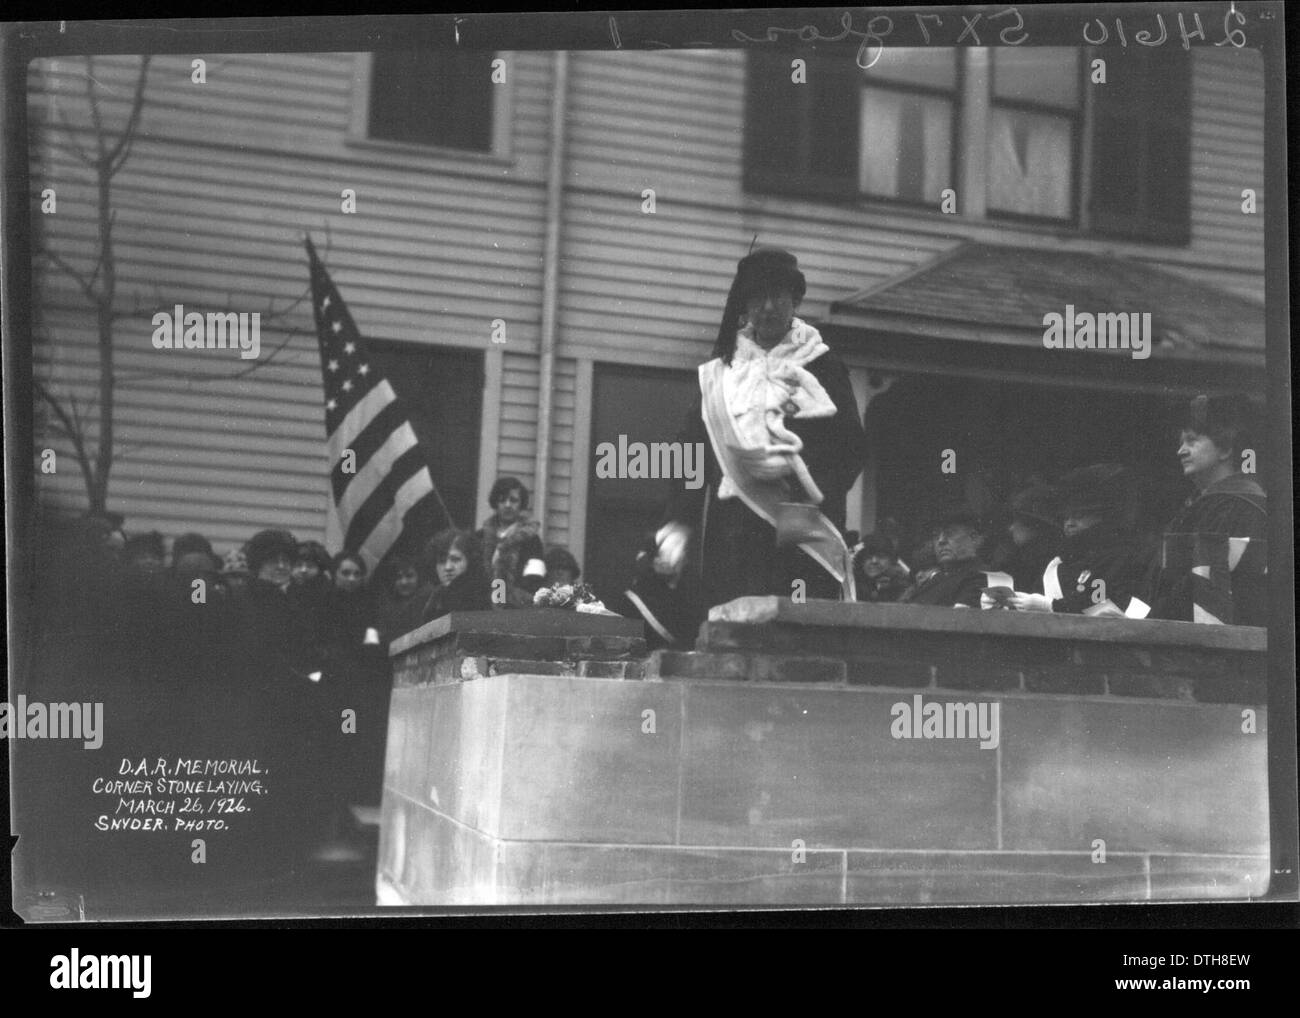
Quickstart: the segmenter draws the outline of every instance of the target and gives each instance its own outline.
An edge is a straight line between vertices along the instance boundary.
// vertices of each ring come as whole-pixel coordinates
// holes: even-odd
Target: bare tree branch
[[[98,101],[94,90],[95,80],[93,75],[94,63],[94,55],[86,55],[86,93],[94,128],[96,146],[98,157],[96,164],[101,167],[105,166],[106,145],[101,114],[98,105]]]
[[[136,136],[144,100],[145,87],[150,59],[150,55],[143,55],[130,112],[121,137],[118,142],[110,151],[108,157],[110,175],[115,175],[128,158]]]
[[[93,286],[94,277],[88,279],[56,252],[46,249],[42,253],[54,264],[61,269],[75,281],[86,296],[93,304],[98,305],[100,301],[99,296]],[[97,276],[99,271],[97,266],[95,275]]]
[[[57,417],[73,446],[88,492],[92,490],[94,482],[93,467],[84,443],[84,437],[79,427],[74,424],[68,413],[40,379],[34,379],[33,384],[38,396],[45,400]]]
[[[65,144],[61,144],[56,140],[51,141],[52,146],[65,148],[75,154],[80,161],[90,168],[94,168],[97,164],[95,158],[89,154],[80,146],[70,139],[79,129],[70,124],[60,110],[56,106],[56,117],[61,123],[69,138]]]

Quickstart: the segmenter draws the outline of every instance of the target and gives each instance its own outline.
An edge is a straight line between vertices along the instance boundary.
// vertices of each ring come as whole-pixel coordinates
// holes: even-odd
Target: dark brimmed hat
[[[765,293],[780,289],[790,289],[796,301],[801,301],[806,293],[806,279],[799,269],[796,256],[781,248],[765,246],[757,248],[739,261],[731,292],[741,299],[754,293]]]
[[[1058,481],[1059,503],[1063,512],[1074,511],[1092,512],[1105,516],[1115,516],[1123,513],[1129,504],[1133,490],[1133,478],[1127,467],[1117,463],[1101,463],[1087,466],[1068,472]]]
[[[199,553],[205,554],[210,558],[215,558],[211,543],[199,533],[190,532],[177,537],[172,543],[172,555],[173,561],[178,561],[186,555]]]
[[[139,554],[146,554],[161,559],[165,558],[164,538],[157,530],[144,533],[130,536],[125,542],[123,551],[124,557],[128,560]]]
[[[292,561],[296,557],[298,543],[292,534],[286,530],[270,529],[256,533],[249,541],[244,549],[248,567],[252,574],[256,575],[264,563],[282,553]]]
[[[1059,527],[1059,492],[1047,485],[1031,485],[1012,496],[1009,507],[1012,520],[1021,519],[1029,522],[1052,527]]]
[[[861,560],[876,554],[884,555],[892,559],[897,557],[894,542],[886,536],[871,532],[863,537],[856,557]]]
[[[745,299],[753,293],[766,293],[789,288],[797,304],[806,295],[806,279],[799,269],[796,256],[781,248],[765,246],[755,249],[739,261],[729,292],[713,353],[729,361],[734,350],[735,336]]]
[[[581,569],[575,557],[567,548],[560,546],[552,546],[545,551],[544,560],[548,574],[560,569],[564,569],[573,573],[575,579],[581,576]]]
[[[308,561],[312,563],[323,573],[330,573],[332,569],[332,557],[323,545],[315,541],[298,542],[293,558],[297,561]]]
[[[987,534],[991,528],[991,523],[985,516],[964,502],[949,502],[941,504],[924,515],[926,531],[932,532],[944,527],[954,525],[965,525],[977,533]]]

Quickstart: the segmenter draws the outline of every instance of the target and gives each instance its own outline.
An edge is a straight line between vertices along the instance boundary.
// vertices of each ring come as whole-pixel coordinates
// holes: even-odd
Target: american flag
[[[372,571],[390,552],[414,553],[439,527],[452,525],[402,403],[377,365],[308,237],[306,243],[310,264],[312,299],[321,359],[329,472],[330,498],[325,541],[330,550],[347,549],[360,553]]]

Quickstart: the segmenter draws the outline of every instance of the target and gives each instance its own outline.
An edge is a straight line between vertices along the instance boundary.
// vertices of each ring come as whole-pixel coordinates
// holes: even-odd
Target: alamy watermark
[[[206,314],[194,311],[186,312],[183,305],[177,304],[172,312],[160,311],[153,316],[152,323],[155,327],[151,340],[154,349],[239,349],[241,359],[257,359],[260,353],[260,313],[210,312]]]
[[[912,702],[901,701],[891,706],[891,734],[894,739],[978,739],[981,749],[995,749],[1000,743],[1000,703],[987,701],[973,702],[924,703],[921,694],[912,696]]]
[[[56,703],[28,702],[25,695],[19,695],[16,704],[0,701],[0,738],[27,739],[81,739],[85,749],[100,749],[103,741],[103,703]]]
[[[703,486],[705,457],[703,443],[660,442],[650,443],[635,442],[629,443],[626,435],[620,434],[617,443],[603,442],[596,445],[596,477],[602,479],[659,479],[664,478],[685,479],[687,489],[697,489]]]
[[[1067,303],[1064,314],[1051,311],[1043,316],[1043,344],[1046,349],[1071,349],[1130,350],[1133,359],[1144,360],[1151,355],[1151,313],[1104,313],[1076,312],[1074,305]]]
[[[68,955],[58,954],[51,958],[50,986],[54,989],[130,989],[134,998],[148,998],[151,992],[151,955],[81,955],[79,949],[73,947]]]

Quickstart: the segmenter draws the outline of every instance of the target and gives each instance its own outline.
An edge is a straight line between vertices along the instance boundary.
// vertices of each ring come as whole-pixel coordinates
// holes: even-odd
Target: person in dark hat
[[[994,558],[1000,569],[1012,576],[1015,590],[1040,593],[1043,574],[1048,562],[1055,556],[1061,537],[1061,523],[1058,491],[1045,483],[1035,483],[1024,488],[1012,495],[1007,507],[1011,519],[1005,530],[1006,539],[1000,556]]]
[[[964,505],[949,505],[932,515],[930,532],[936,566],[919,574],[913,584],[900,599],[900,603],[954,607],[991,607],[981,601],[981,592],[987,587],[1010,587],[1010,577],[1003,573],[987,569],[980,557],[990,527],[982,516]]]
[[[807,289],[794,254],[775,248],[761,248],[741,259],[730,290],[711,359],[697,369],[701,397],[691,407],[681,440],[705,453],[704,482],[694,490],[676,482],[657,538],[656,568],[681,579],[680,592],[695,603],[698,617],[711,606],[748,594],[840,598],[847,582],[848,550],[840,533],[845,524],[847,493],[863,467],[866,450],[861,418],[846,367],[814,327],[794,315]],[[778,547],[777,523],[782,503],[803,504],[799,542]]]
[[[908,578],[899,565],[894,543],[886,536],[873,533],[864,537],[854,555],[853,562],[857,600],[876,603],[898,602],[909,586]]]
[[[1061,536],[1057,542],[1057,555],[1047,564],[1040,581],[1040,592],[1027,592],[1020,590],[1006,600],[1006,607],[1016,610],[1144,618],[1148,612],[1144,574],[1149,556],[1131,530],[1133,481],[1128,469],[1117,463],[1100,463],[1074,470],[1062,477],[1057,486],[1063,517]]]
[[[1199,395],[1191,401],[1180,435],[1179,455],[1184,475],[1195,488],[1180,511],[1164,529],[1163,553],[1157,556],[1151,572],[1152,617],[1188,621],[1220,622],[1261,626],[1267,624],[1267,496],[1254,476],[1242,473],[1243,462],[1254,463],[1251,431],[1252,410],[1244,397]],[[1199,594],[1207,583],[1220,590]],[[1199,579],[1191,570],[1199,565],[1202,569]]]

